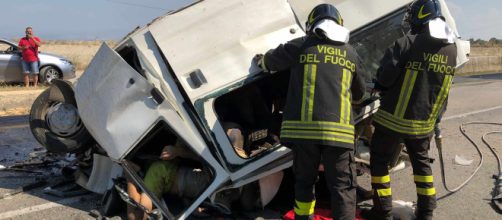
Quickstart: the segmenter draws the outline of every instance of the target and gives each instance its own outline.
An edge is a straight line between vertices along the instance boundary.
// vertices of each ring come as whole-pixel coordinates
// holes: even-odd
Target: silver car
[[[22,57],[21,56],[21,52],[16,44],[4,39],[0,39],[0,82],[23,82],[23,76],[21,64]],[[40,65],[39,64],[40,72],[39,80],[43,83],[50,83],[54,79],[70,79],[75,77],[75,67],[72,62],[60,56],[44,53],[39,53]]]

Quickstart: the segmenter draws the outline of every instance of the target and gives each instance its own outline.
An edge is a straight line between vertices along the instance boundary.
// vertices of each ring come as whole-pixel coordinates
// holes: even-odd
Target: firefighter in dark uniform
[[[375,129],[371,145],[371,179],[374,207],[363,216],[372,219],[392,219],[390,215],[392,207],[392,194],[388,169],[391,158],[399,143],[399,139],[403,139],[412,164],[417,195],[417,209],[415,213],[418,219],[432,219],[432,213],[436,206],[436,193],[433,183],[433,177],[428,154],[431,138],[438,116],[449,93],[456,65],[457,50],[453,40],[454,36],[444,20],[438,0],[418,0],[411,3],[405,18],[411,29],[409,33],[396,41],[386,52],[377,71],[377,85],[383,92],[380,108],[373,118]]]
[[[263,56],[257,55],[254,59],[263,70],[270,71],[278,71],[290,69],[291,74],[280,137],[282,142],[291,147],[294,155],[293,166],[295,177],[295,219],[309,219],[313,217],[315,202],[314,186],[318,175],[318,168],[322,160],[325,170],[325,174],[331,195],[331,204],[333,212],[333,219],[355,219],[356,191],[356,173],[353,153],[354,143],[354,132],[352,102],[362,100],[365,90],[362,65],[354,49],[348,44],[349,30],[343,27],[343,21],[340,14],[334,6],[327,4],[317,5],[310,13],[306,25],[306,36],[292,40],[269,51]]]

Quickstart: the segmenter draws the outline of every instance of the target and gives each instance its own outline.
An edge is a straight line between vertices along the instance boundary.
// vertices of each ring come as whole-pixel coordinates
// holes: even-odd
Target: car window
[[[0,42],[0,52],[4,52],[8,50],[8,49],[12,46],[3,42]]]
[[[397,39],[403,36],[407,30],[403,30],[401,23],[405,12],[403,9],[399,11],[379,20],[375,23],[355,31],[351,36],[350,44],[355,48],[362,60],[364,66],[368,74],[369,75],[364,77],[369,81],[376,77],[376,72],[379,66],[380,59],[384,56],[385,50]]]
[[[137,52],[135,48],[130,46],[126,47],[125,47],[117,51],[122,58],[133,68],[141,75],[146,78],[146,77],[143,71],[144,71],[139,60]]]

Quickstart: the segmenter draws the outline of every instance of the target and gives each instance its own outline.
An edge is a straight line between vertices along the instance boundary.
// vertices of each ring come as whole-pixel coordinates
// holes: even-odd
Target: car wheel
[[[55,79],[61,79],[62,75],[62,73],[56,68],[52,66],[44,66],[40,71],[40,82],[47,84],[51,84],[51,81]]]
[[[53,86],[41,93],[34,102],[31,109],[29,122],[30,124],[30,128],[36,140],[44,146],[50,152],[59,153],[63,153],[77,152],[85,148],[92,138],[84,126],[79,116],[74,100],[68,100],[70,99],[74,99],[73,96],[63,95],[61,91],[51,93],[51,89],[59,89]]]

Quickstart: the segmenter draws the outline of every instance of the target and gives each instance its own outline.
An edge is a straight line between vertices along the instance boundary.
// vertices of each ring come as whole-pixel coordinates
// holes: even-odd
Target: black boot
[[[433,214],[433,212],[431,211],[421,211],[417,209],[415,212],[416,220],[432,220]]]
[[[372,209],[368,210],[362,210],[361,215],[364,220],[393,220],[391,213],[386,213],[379,211],[373,210],[375,209]]]
[[[314,218],[314,216],[312,215],[299,215],[295,214],[295,218],[293,219],[298,220],[313,220]]]

